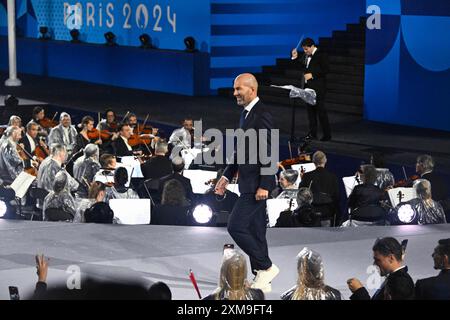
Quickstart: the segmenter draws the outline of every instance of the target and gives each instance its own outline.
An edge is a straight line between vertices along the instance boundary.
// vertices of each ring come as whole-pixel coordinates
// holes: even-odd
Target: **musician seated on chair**
[[[191,207],[190,203],[186,196],[183,186],[178,180],[172,179],[165,184],[163,191],[161,204],[156,206],[153,211],[152,214],[151,224],[162,225],[189,225],[188,214]]]
[[[372,165],[362,165],[362,172],[360,176],[362,184],[355,186],[348,199],[348,207],[351,211],[352,219],[360,221],[373,222],[383,220],[386,212],[381,208],[381,201],[386,200],[388,194],[375,185],[377,178],[377,169]]]
[[[172,159],[172,165],[173,173],[163,177],[159,179],[159,200],[161,198],[165,183],[173,179],[178,180],[183,186],[186,195],[189,200],[194,204],[195,196],[192,187],[190,179],[183,176],[183,173],[185,164],[182,158],[177,156]],[[155,202],[160,202],[156,200],[158,199],[154,199]]]
[[[291,169],[281,171],[279,179],[279,186],[273,190],[271,194],[272,198],[281,199],[296,199],[298,190],[296,183],[299,174],[298,171]]]
[[[22,137],[19,142],[24,149],[27,153],[33,156],[35,156],[36,147],[37,148],[41,145],[43,145],[43,142],[37,140],[39,125],[34,122],[31,121],[27,124],[26,129],[26,134],[22,136]],[[33,159],[26,158],[28,159],[24,160],[25,168],[31,168]]]
[[[309,188],[302,187],[298,190],[297,195],[297,208],[292,212],[286,211],[281,213],[276,223],[275,227],[321,227],[321,214],[314,209],[312,205],[313,201],[313,194]]]
[[[178,129],[174,130],[169,139],[169,144],[170,144],[174,147],[176,146],[180,146],[186,148],[191,148],[193,145],[193,140],[194,136],[193,133],[194,129],[193,122],[192,118],[188,117],[186,117],[182,123],[183,127]]]
[[[24,168],[24,163],[18,152],[17,148],[17,144],[21,137],[21,130],[18,126],[13,126],[7,128],[6,135],[6,139],[0,147],[0,177],[4,182],[7,185],[11,184],[18,176],[22,172]]]
[[[82,198],[86,198],[88,195],[88,191],[91,184],[94,180],[96,173],[100,170],[99,155],[99,146],[91,143],[87,145],[84,149],[84,155],[76,160],[73,167],[74,177],[79,183],[80,185],[77,191],[78,197]]]
[[[155,152],[154,156],[140,166],[145,180],[150,179],[158,179],[170,174],[174,171],[172,169],[172,164],[171,160],[167,157],[168,149],[168,144],[163,141],[159,141],[155,146]]]
[[[327,163],[326,155],[321,151],[316,151],[313,155],[312,160],[316,167],[317,168],[313,171],[305,173],[299,186],[299,188],[306,187],[311,189],[313,196],[313,202],[312,204],[316,211],[321,213],[322,226],[335,226],[335,218],[339,217],[339,187],[338,180],[335,174],[328,171],[325,167]]]
[[[75,147],[76,143],[77,132],[75,128],[71,123],[71,118],[69,114],[63,111],[60,115],[60,121],[59,119],[60,124],[53,128],[51,130],[48,136],[48,146],[56,143],[59,144],[64,145],[69,156],[71,155]]]
[[[107,188],[106,193],[105,202],[109,202],[110,199],[139,199],[138,194],[130,187],[126,187],[128,180],[128,173],[126,169],[122,167],[120,167],[115,170],[114,177],[114,185]]]
[[[446,217],[444,211],[442,207],[438,202],[433,200],[431,190],[432,192],[430,181],[423,179],[419,179],[414,181],[413,187],[417,194],[417,198],[404,202],[399,203],[393,211],[389,214],[391,222],[396,223],[395,220],[401,207],[405,205],[410,205],[413,212],[414,217],[411,224],[417,224],[421,225],[428,224],[435,224],[446,223]]]
[[[64,170],[63,167],[67,159],[67,152],[65,146],[60,144],[54,144],[50,146],[51,150],[51,156],[45,159],[41,164],[38,173],[37,180],[37,184],[39,188],[43,188],[50,192],[53,190],[53,184],[56,175],[59,171]],[[68,176],[68,185],[71,192],[75,192],[79,187],[79,183],[71,176],[66,172]]]
[[[435,164],[433,158],[429,155],[421,155],[417,157],[416,166],[416,171],[422,179],[426,179],[430,182],[433,192],[433,199],[441,204],[448,217],[450,217],[450,197],[448,185],[448,182],[443,179],[443,177],[434,171]]]
[[[74,197],[71,195],[69,187],[69,180],[68,173],[64,171],[59,171],[54,177],[52,189],[49,194],[45,197],[43,207],[43,220],[45,221],[49,219],[46,216],[46,209],[59,209],[63,211],[72,215],[72,220],[75,215],[76,211],[76,206]]]

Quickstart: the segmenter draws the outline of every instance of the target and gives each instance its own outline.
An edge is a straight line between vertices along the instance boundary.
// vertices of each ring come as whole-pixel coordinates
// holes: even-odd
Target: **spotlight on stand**
[[[147,34],[143,34],[139,36],[139,41],[140,39],[141,44],[140,48],[145,49],[149,49],[153,48],[152,41],[151,37]]]
[[[116,36],[112,32],[108,32],[104,34],[104,35],[106,41],[105,45],[110,46],[115,46],[116,44],[115,40]]]
[[[396,225],[398,225],[417,224],[417,216],[416,212],[413,207],[409,204],[405,203],[400,205],[399,206],[396,210],[396,211],[393,215],[392,219],[391,224]]]
[[[72,29],[70,32],[70,33],[72,40],[69,42],[74,43],[80,43],[79,37],[80,33],[78,29]]]
[[[208,224],[212,220],[213,216],[213,210],[208,206],[204,204],[198,204],[194,209],[192,213],[193,218],[195,222],[199,224],[204,225]]]
[[[48,27],[46,26],[41,26],[39,29],[40,35],[39,39],[42,40],[49,40],[50,38],[50,36],[48,34]]]
[[[3,218],[6,214],[8,210],[7,204],[2,200],[0,200],[0,218]]]
[[[195,39],[193,37],[189,36],[184,39],[184,43],[186,48],[185,50],[188,52],[194,52],[196,51],[195,47],[196,43]]]

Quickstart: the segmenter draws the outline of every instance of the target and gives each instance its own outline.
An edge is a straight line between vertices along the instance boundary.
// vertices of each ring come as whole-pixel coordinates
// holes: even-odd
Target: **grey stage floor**
[[[50,257],[50,267],[48,281],[50,286],[66,280],[70,274],[66,272],[69,266],[78,266],[83,272],[106,278],[110,277],[131,278],[144,278],[150,283],[156,281],[164,281],[171,287],[174,299],[197,299],[188,277],[189,268],[194,271],[203,295],[209,293],[216,287],[221,259],[223,243],[232,242],[225,228],[157,226],[131,226],[55,223],[0,220],[0,299],[9,299],[8,285],[18,286],[23,298],[34,286],[36,279],[34,255],[41,252]],[[278,299],[281,293],[296,283],[296,255],[305,245],[321,253],[325,263],[326,283],[340,290],[346,300],[349,296],[346,279],[356,276],[364,282],[374,277],[366,271],[372,263],[371,248],[375,239],[382,236],[394,236],[401,240],[408,237],[409,241],[406,260],[414,280],[436,274],[432,267],[431,254],[439,238],[450,238],[450,225],[435,225],[431,226],[367,227],[348,229],[268,229],[268,237],[271,260],[280,267],[280,274],[273,283],[273,291],[266,297],[270,299]]]

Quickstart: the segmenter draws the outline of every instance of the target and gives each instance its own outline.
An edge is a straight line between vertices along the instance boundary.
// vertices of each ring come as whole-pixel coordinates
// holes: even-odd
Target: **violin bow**
[[[101,119],[100,112],[98,112],[98,125],[100,125]],[[98,131],[98,140],[102,139],[101,138],[101,134],[99,129]]]
[[[405,180],[409,180],[408,179],[405,168],[403,165],[402,168],[404,174]]]
[[[290,155],[290,159],[293,159],[292,152],[291,142],[289,140],[288,142],[288,146]]]
[[[125,115],[120,123],[121,124],[125,123],[125,122],[128,117],[130,113],[130,111],[127,111]]]
[[[51,119],[51,121],[55,121],[54,120],[56,117],[58,113],[59,112],[55,112],[55,113]]]

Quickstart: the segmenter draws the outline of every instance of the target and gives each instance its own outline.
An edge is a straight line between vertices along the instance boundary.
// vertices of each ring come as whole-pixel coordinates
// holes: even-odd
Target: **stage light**
[[[397,216],[399,221],[404,224],[409,224],[415,220],[416,214],[414,210],[411,205],[406,203],[400,206],[397,211]]]
[[[41,35],[39,38],[41,40],[46,40],[50,39],[49,35],[47,35],[48,31],[48,27],[46,26],[41,26],[39,29],[39,31]]]
[[[186,50],[188,52],[194,52],[195,50],[196,41],[195,40],[193,37],[189,36],[184,39],[184,43],[186,47],[185,51]]]
[[[196,222],[200,224],[206,224],[210,222],[213,216],[213,212],[211,208],[208,206],[204,204],[200,204],[195,207],[193,211],[192,215],[195,221]]]
[[[19,103],[19,101],[15,96],[11,95],[7,95],[4,100],[4,103],[5,107],[9,109],[18,107]]]
[[[3,218],[6,214],[8,209],[7,205],[4,201],[0,200],[0,218]]]
[[[104,34],[105,39],[106,41],[105,45],[109,46],[113,46],[116,45],[115,40],[116,37],[115,37],[114,33],[110,32],[108,32]]]
[[[140,48],[144,49],[148,49],[153,48],[152,44],[152,40],[150,36],[147,34],[143,34],[139,36],[139,41],[140,39],[141,44]]]
[[[71,39],[72,37],[71,43],[80,43],[81,41],[79,40],[79,36],[80,34],[78,29],[73,29],[70,31]]]

